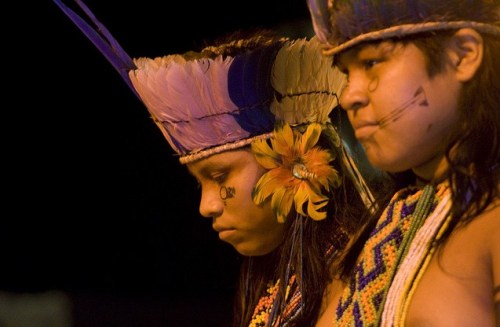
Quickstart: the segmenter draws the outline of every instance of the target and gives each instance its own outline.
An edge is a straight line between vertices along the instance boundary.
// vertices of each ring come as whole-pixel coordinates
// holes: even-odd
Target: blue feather
[[[275,116],[270,110],[270,104],[274,96],[274,92],[271,83],[271,72],[275,57],[282,44],[278,43],[272,46],[259,48],[246,53],[236,56],[228,72],[228,89],[231,100],[240,108],[239,112],[234,114],[235,119],[241,127],[252,135],[256,135],[272,130],[275,120]]]
[[[74,0],[96,27],[93,27],[74,11],[67,6],[60,0],[53,0],[54,2],[88,38],[106,58],[123,78],[126,83],[136,96],[140,98],[132,84],[128,74],[129,71],[135,69],[136,67],[132,59],[123,49],[117,41],[103,24],[99,22],[95,16],[87,6],[80,0]]]

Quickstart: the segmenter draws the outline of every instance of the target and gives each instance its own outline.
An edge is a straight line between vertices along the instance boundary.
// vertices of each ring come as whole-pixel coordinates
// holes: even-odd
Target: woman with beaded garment
[[[362,143],[369,161],[375,166],[391,173],[411,172],[415,179],[396,192],[380,214],[375,216],[347,256],[346,262],[354,262],[349,282],[338,286],[330,304],[331,316],[324,318],[327,326],[388,326],[500,326],[500,208],[499,204],[500,98],[500,2],[496,0],[383,0],[308,0],[309,7],[316,35],[323,44],[323,54],[333,59],[336,66],[347,75],[348,82],[340,97],[341,107],[346,110],[358,140]]]
[[[235,36],[200,51],[154,58],[131,59],[81,1],[76,2],[92,21],[88,23],[60,0],[54,0],[59,7],[96,45],[120,73],[133,92],[139,96],[170,145],[201,186],[200,214],[212,220],[212,225],[221,240],[232,245],[245,259],[242,265],[239,294],[235,307],[235,326],[313,326],[321,313],[326,288],[335,275],[342,275],[342,258],[341,253],[360,226],[373,201],[371,194],[331,121],[332,110],[338,105],[336,93],[346,80],[333,66],[330,59],[322,56],[316,39],[287,40],[261,31],[248,37]]]

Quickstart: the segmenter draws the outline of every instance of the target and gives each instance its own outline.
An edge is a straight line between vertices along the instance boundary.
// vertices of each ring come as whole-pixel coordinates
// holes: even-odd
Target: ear
[[[452,37],[449,44],[450,55],[457,79],[462,82],[465,82],[469,80],[474,76],[481,64],[483,59],[483,38],[478,32],[470,28],[459,29]]]

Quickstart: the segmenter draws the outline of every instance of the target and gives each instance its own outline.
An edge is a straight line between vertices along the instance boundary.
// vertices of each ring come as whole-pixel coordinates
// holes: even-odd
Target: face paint
[[[221,199],[224,203],[225,206],[226,204],[226,200],[234,197],[235,193],[235,188],[233,187],[227,187],[223,185],[220,187],[219,194]]]
[[[428,106],[428,101],[424,89],[421,87],[419,87],[412,98],[399,107],[393,110],[379,121],[379,127],[385,127],[389,124],[395,122],[402,117],[405,112],[413,107],[418,106]]]

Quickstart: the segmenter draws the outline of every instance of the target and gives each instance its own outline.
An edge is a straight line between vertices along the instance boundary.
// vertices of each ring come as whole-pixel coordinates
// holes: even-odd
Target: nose
[[[356,78],[352,73],[349,77],[349,81],[346,87],[344,88],[340,97],[340,103],[341,107],[345,110],[358,110],[368,105],[369,98],[365,82],[360,78]]]
[[[210,218],[217,217],[221,215],[224,209],[224,202],[220,197],[218,191],[202,189],[200,203],[199,207],[199,211],[202,216],[206,218]]]

